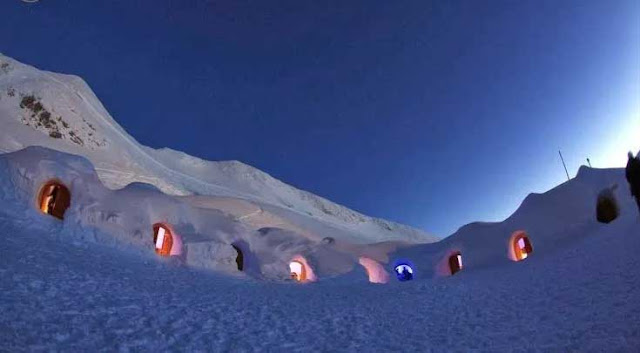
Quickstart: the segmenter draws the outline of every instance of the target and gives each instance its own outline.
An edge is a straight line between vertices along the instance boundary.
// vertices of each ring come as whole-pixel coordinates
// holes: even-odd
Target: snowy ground
[[[357,351],[430,352],[454,351],[467,352],[539,351],[546,352],[637,352],[640,346],[640,261],[637,255],[640,248],[640,217],[635,223],[606,226],[577,238],[565,247],[546,253],[535,253],[525,261],[497,267],[469,268],[452,277],[380,285],[336,279],[307,284],[256,282],[188,269],[89,243],[71,245],[56,234],[39,231],[29,225],[0,219],[0,351],[147,351],[316,352]]]

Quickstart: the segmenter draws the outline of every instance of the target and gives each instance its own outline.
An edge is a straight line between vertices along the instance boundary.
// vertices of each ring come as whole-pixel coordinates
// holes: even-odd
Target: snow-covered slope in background
[[[436,242],[436,237],[419,230],[396,223],[366,216],[320,197],[288,185],[259,170],[237,161],[219,162],[206,161],[171,149],[156,150],[141,145],[117,124],[84,81],[78,77],[42,71],[0,54],[0,152],[12,152],[28,146],[42,146],[86,157],[95,167],[101,181],[109,188],[118,189],[135,182],[152,184],[167,194],[184,196],[201,195],[220,197],[218,202],[199,202],[200,207],[218,209],[238,219],[247,219],[256,229],[275,226],[302,233],[313,238],[334,237],[360,243],[370,243],[393,240],[418,243]],[[236,208],[239,200],[248,207]]]

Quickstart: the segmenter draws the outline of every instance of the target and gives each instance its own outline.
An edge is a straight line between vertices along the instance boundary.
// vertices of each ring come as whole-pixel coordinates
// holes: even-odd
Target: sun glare
[[[625,167],[627,162],[627,152],[631,151],[635,154],[639,152],[640,148],[640,112],[637,112],[619,127],[614,128],[615,134],[609,137],[609,141],[603,142],[601,149],[601,153],[595,154],[592,159],[593,166],[599,168],[614,168]]]

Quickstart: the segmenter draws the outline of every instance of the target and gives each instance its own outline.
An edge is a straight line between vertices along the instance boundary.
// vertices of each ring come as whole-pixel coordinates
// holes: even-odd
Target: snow
[[[70,128],[38,126],[11,96],[0,96],[1,147],[10,153],[0,154],[0,341],[0,351],[252,351],[478,352],[517,351],[635,352],[640,346],[640,258],[640,213],[630,193],[622,169],[581,168],[576,178],[542,194],[530,194],[513,214],[501,223],[470,223],[439,242],[416,230],[365,216],[289,186],[239,162],[208,162],[170,150],[154,151],[137,143],[113,121],[81,79],[38,71],[1,56],[8,64],[0,74],[0,91],[32,92],[51,113],[64,113]],[[68,187],[72,200],[61,221],[41,212],[39,200],[43,185],[53,180]],[[619,217],[607,224],[597,221],[596,204],[602,194],[615,202]],[[71,137],[90,135],[79,123],[95,126],[95,141],[81,147]],[[514,253],[523,233],[534,249],[521,260]],[[171,236],[171,256],[161,257],[154,250]],[[464,266],[453,277],[449,262],[452,255]],[[243,253],[244,269],[240,272],[235,261],[239,251]],[[162,225],[164,233],[153,240],[154,225]],[[398,271],[411,275],[411,281],[398,281]],[[291,280],[292,270],[305,279],[299,282]],[[55,140],[44,132],[65,134]],[[27,100],[29,109],[44,109]]]
[[[526,261],[482,268],[467,267],[453,277],[424,279],[401,283],[394,280],[385,285],[375,285],[360,281],[324,281],[302,285],[247,281],[210,272],[201,272],[91,243],[71,243],[54,229],[32,229],[30,224],[2,218],[0,222],[0,254],[0,343],[10,352],[49,350],[76,351],[114,350],[121,351],[298,351],[463,351],[467,352],[524,351],[634,352],[640,344],[640,328],[635,320],[640,314],[640,292],[637,250],[640,246],[639,221],[594,230],[556,251],[536,252]]]
[[[277,227],[303,233],[312,238],[325,238],[328,232],[335,232],[332,237],[346,239],[351,242],[368,243],[390,240],[418,243],[434,242],[438,238],[423,231],[388,221],[369,217],[320,197],[286,184],[257,169],[237,161],[211,162],[166,148],[156,150],[139,144],[113,119],[85,82],[80,77],[42,71],[0,54],[0,113],[0,152],[13,152],[29,146],[41,146],[85,157],[93,164],[100,180],[110,189],[121,189],[132,183],[150,184],[167,194],[185,196],[200,195],[217,197],[228,202],[218,202],[209,206],[238,218],[251,218],[251,225],[257,229],[265,227]],[[235,206],[242,202],[246,211]]]

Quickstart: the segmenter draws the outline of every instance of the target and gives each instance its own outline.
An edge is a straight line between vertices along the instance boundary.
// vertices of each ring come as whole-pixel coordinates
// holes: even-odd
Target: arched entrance
[[[314,272],[305,258],[299,255],[297,255],[289,262],[290,278],[296,281],[300,282],[315,281],[316,279]]]
[[[242,251],[238,246],[234,245],[231,246],[235,249],[235,250],[237,253],[236,260],[237,268],[239,271],[243,271],[244,269],[244,256]]]
[[[305,267],[301,262],[297,261],[291,261],[289,265],[290,269],[291,279],[298,281],[305,281],[306,279],[306,271]]]
[[[394,269],[396,273],[396,275],[399,281],[408,281],[412,280],[414,275],[414,271],[411,265],[407,263],[397,263]]]
[[[600,194],[597,199],[596,210],[596,217],[598,222],[607,224],[613,221],[618,217],[619,213],[619,209],[616,201],[613,195],[609,192],[605,192]]]
[[[39,206],[41,211],[54,217],[60,219],[64,219],[64,214],[70,205],[70,199],[71,197],[68,188],[59,182],[55,181],[49,181],[42,187],[39,198]]]
[[[369,282],[374,283],[387,283],[389,275],[385,270],[383,266],[377,262],[369,258],[365,257],[360,257],[359,262],[365,269],[369,278]]]
[[[525,231],[516,231],[511,237],[509,244],[509,257],[514,261],[520,261],[525,259],[532,253],[533,249],[529,238]]]
[[[170,227],[165,224],[161,223],[156,223],[153,227],[153,239],[155,246],[155,251],[158,255],[167,257],[172,255],[172,250],[174,241],[174,237]]]
[[[462,257],[460,252],[455,252],[449,256],[448,261],[450,271],[451,275],[453,275],[460,271],[463,267],[462,262]]]

